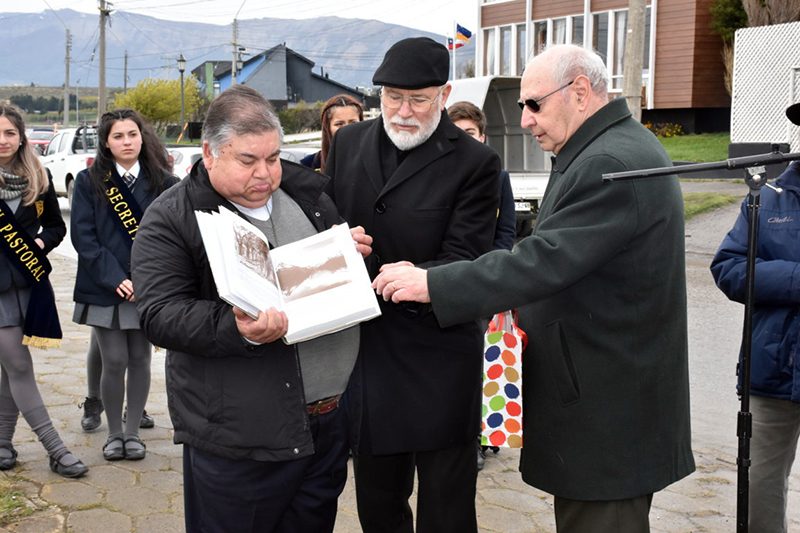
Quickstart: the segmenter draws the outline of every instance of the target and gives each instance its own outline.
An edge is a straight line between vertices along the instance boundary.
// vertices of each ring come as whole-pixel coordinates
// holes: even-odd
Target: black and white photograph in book
[[[346,259],[340,252],[333,235],[324,241],[310,244],[307,250],[302,251],[275,264],[275,269],[279,282],[279,286],[286,302],[294,300],[350,283],[352,281],[349,275]]]

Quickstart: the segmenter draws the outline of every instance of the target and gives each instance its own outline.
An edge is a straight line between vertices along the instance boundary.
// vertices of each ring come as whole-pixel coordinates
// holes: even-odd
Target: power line
[[[55,10],[51,7],[47,1],[48,0],[42,0],[49,10],[53,12],[54,15],[64,27],[64,28],[68,30],[69,29],[66,24],[61,18]]]

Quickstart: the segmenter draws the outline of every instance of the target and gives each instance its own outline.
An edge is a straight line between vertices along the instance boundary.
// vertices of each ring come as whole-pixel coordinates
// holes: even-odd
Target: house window
[[[484,55],[483,59],[484,69],[484,75],[495,75],[495,28],[490,28],[485,30],[484,31]]]
[[[567,40],[567,18],[559,18],[557,19],[553,19],[552,23],[553,33],[552,44],[566,44]]]
[[[512,26],[504,26],[499,29],[500,43],[499,42],[500,58],[500,75],[510,75],[512,72],[513,63],[512,62]]]
[[[622,89],[623,82],[624,60],[624,56],[627,27],[627,11],[616,11],[614,15],[613,64],[611,75],[611,89]]]
[[[627,10],[614,11],[610,14],[613,19],[612,40],[613,38],[613,56],[612,65],[610,65],[611,85],[610,89],[615,90],[622,90],[624,81],[624,57],[627,34]],[[650,7],[648,6],[645,12],[643,65],[643,80],[649,79],[650,32]],[[603,14],[600,16],[606,16],[609,14]]]
[[[651,14],[651,10],[650,6],[647,6],[645,16],[645,28],[644,45],[643,68],[643,75],[647,75],[649,72],[650,64],[649,66],[650,52],[650,36]]]
[[[543,52],[548,42],[547,33],[547,22],[545,21],[534,22],[534,35],[533,52],[535,56]]]
[[[603,59],[606,63],[608,56],[608,33],[609,29],[608,14],[609,13],[593,14],[593,24],[592,47]]]
[[[584,20],[583,16],[574,16],[570,18],[572,23],[571,36],[571,43],[579,46],[583,46],[584,30]]]
[[[528,57],[528,52],[526,48],[526,24],[521,24],[516,26],[517,48],[517,62],[516,75],[520,75],[523,73]]]

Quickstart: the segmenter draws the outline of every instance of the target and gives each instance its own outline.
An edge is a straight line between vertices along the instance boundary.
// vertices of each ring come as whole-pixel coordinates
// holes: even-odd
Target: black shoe
[[[2,446],[3,449],[7,450],[11,453],[11,457],[4,457],[0,458],[0,471],[8,470],[12,468],[16,465],[17,453],[13,446]]]
[[[80,478],[88,472],[88,468],[79,460],[75,463],[71,465],[65,465],[63,464],[52,456],[49,459],[50,468],[53,472],[66,478]]]
[[[153,417],[148,414],[146,410],[144,410],[140,421],[139,428],[149,429],[154,427],[154,421]],[[123,412],[122,420],[123,424],[126,423],[127,417],[127,405]]]
[[[477,457],[477,467],[478,471],[482,470],[484,468],[485,462],[485,458],[486,458],[484,450],[480,447],[478,448]]]
[[[101,424],[101,415],[104,411],[104,407],[101,399],[92,397],[86,397],[83,403],[78,406],[83,408],[84,412],[81,422],[82,427],[84,431],[89,432],[98,428]]]
[[[145,458],[146,454],[146,447],[145,445],[138,436],[130,436],[125,438],[124,442],[125,450],[125,459],[130,460],[140,460]]]
[[[125,459],[125,447],[123,437],[109,437],[104,445],[102,450],[104,458],[109,461],[115,461]]]

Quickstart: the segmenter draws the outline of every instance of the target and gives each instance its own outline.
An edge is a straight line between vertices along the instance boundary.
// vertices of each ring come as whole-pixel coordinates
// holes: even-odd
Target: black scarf
[[[26,310],[23,328],[23,344],[42,348],[59,346],[62,334],[52,287],[49,281],[49,274],[52,268],[44,252],[24,228],[19,227],[19,223],[6,202],[0,200],[0,248],[9,260],[31,283],[31,296]]]

